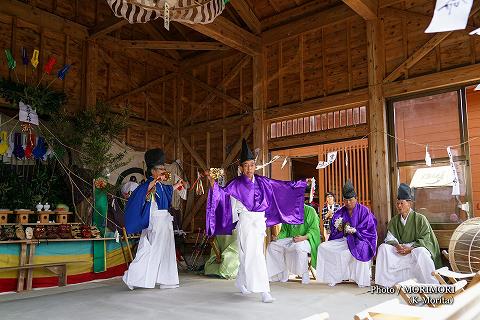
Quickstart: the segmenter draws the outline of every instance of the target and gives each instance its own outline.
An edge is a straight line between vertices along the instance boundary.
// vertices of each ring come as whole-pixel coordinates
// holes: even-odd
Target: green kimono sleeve
[[[307,230],[306,237],[307,235],[311,250],[311,263],[313,268],[316,268],[317,258],[317,253],[318,247],[321,241],[320,235],[319,220],[318,216],[314,208],[309,206],[305,205],[304,209],[305,215],[304,219]]]
[[[417,233],[416,237],[417,239],[412,246],[416,247],[423,247],[427,249],[430,253],[435,265],[436,269],[442,267],[442,263],[441,258],[439,245],[435,235],[426,217],[417,213],[416,226]]]

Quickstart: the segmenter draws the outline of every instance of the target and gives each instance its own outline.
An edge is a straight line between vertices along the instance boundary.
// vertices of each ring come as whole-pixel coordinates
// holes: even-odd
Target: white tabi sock
[[[310,276],[308,271],[306,272],[302,275],[302,284],[308,284],[310,281]]]
[[[243,295],[247,295],[251,293],[250,290],[249,292],[243,284],[240,289],[240,290]]]
[[[269,292],[262,292],[262,302],[267,303],[271,303],[277,299],[273,298]]]

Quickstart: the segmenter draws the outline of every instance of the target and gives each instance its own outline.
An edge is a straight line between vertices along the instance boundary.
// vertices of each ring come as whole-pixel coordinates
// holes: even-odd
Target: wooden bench
[[[17,292],[19,292],[32,289],[33,271],[35,269],[43,268],[49,271],[58,276],[59,280],[59,286],[65,286],[67,283],[67,269],[66,271],[67,264],[84,262],[86,261],[70,261],[68,262],[57,262],[38,264],[26,264],[21,266],[3,267],[0,268],[0,272],[6,271],[19,270],[19,275],[17,281]],[[27,271],[26,286],[24,290],[25,275],[25,271]]]

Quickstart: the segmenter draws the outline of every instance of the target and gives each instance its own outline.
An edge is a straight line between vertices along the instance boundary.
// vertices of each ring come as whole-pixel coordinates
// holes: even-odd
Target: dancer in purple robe
[[[334,214],[330,223],[331,234],[327,242],[323,243],[318,247],[317,262],[317,281],[323,283],[327,283],[332,286],[345,280],[352,280],[356,282],[360,288],[370,286],[371,276],[371,267],[370,262],[376,253],[377,233],[376,228],[377,222],[375,217],[369,208],[357,202],[357,196],[351,181],[347,181],[343,188],[343,196],[345,205]]]
[[[264,252],[264,240],[266,228],[280,223],[297,224],[302,224],[304,217],[304,192],[307,184],[305,180],[293,181],[282,181],[270,179],[262,176],[255,175],[255,159],[244,138],[242,145],[240,161],[241,165],[242,175],[230,181],[225,187],[221,187],[209,176],[211,187],[208,194],[207,207],[206,226],[208,235],[229,235],[236,226],[238,233],[240,266],[236,281],[236,286],[244,295],[252,292],[262,293],[262,302],[272,302],[276,299],[271,296]]]

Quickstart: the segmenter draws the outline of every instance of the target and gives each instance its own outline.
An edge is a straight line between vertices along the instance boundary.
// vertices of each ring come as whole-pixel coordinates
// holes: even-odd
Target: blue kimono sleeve
[[[136,188],[129,198],[125,210],[125,224],[126,230],[128,234],[141,232],[143,229],[147,228],[149,224],[150,202],[146,200],[146,195],[148,190],[148,186],[149,182],[148,181]]]

